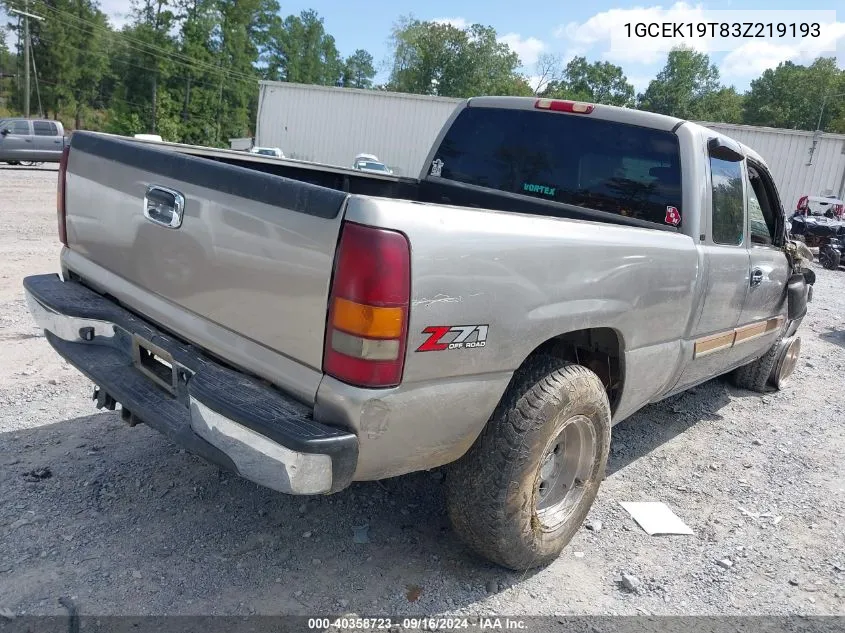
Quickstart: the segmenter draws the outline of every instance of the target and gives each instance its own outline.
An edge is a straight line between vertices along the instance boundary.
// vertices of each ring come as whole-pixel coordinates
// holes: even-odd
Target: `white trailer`
[[[845,197],[845,135],[742,125],[718,123],[700,123],[703,125],[729,136],[754,149],[766,160],[778,187],[786,213],[794,210],[799,199],[804,195]]]
[[[278,82],[262,81],[260,85],[256,135],[256,145],[280,147],[287,158],[311,161],[351,168],[356,155],[363,153],[374,154],[398,175],[418,176],[427,152],[443,124],[461,100],[381,91],[338,88]]]
[[[253,146],[253,137],[243,137],[241,138],[229,138],[230,149],[242,151],[249,151]]]

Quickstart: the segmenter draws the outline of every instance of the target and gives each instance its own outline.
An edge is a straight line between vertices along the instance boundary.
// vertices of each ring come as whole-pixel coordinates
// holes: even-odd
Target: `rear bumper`
[[[78,283],[59,279],[55,274],[25,277],[24,286],[30,311],[56,351],[100,387],[99,403],[111,406],[120,402],[125,420],[144,422],[194,453],[263,486],[291,494],[315,494],[335,492],[349,486],[358,461],[358,436],[315,421],[311,409],[260,381],[218,363],[195,348],[164,333],[127,310]],[[173,368],[158,372],[164,365],[156,365],[152,372],[140,359],[139,350],[151,350]]]

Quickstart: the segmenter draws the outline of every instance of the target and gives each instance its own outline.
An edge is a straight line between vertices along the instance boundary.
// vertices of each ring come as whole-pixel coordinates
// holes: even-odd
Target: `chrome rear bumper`
[[[93,381],[100,388],[99,404],[112,408],[120,402],[124,419],[144,422],[195,453],[258,484],[289,494],[315,494],[335,492],[349,485],[357,465],[358,439],[353,433],[313,421],[311,409],[261,381],[220,364],[192,346],[170,336],[111,301],[75,281],[63,281],[53,274],[28,277],[23,281],[30,313],[56,351]]]

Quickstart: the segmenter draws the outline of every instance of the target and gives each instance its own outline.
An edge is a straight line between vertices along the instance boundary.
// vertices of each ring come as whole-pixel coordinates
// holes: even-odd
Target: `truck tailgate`
[[[68,249],[194,317],[199,332],[209,321],[311,368],[320,370],[330,280],[346,193],[166,149],[98,134],[80,132],[73,134],[67,172],[66,199]],[[184,199],[181,225],[175,226],[180,194]]]

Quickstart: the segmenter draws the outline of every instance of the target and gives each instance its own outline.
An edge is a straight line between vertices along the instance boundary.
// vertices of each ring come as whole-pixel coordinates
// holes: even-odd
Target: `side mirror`
[[[0,130],[0,135],[2,135],[4,137],[10,133],[10,129],[8,128],[2,128],[4,129]]]
[[[709,140],[707,145],[709,154],[712,157],[730,162],[740,162],[745,158],[739,145],[726,139],[715,137]]]

